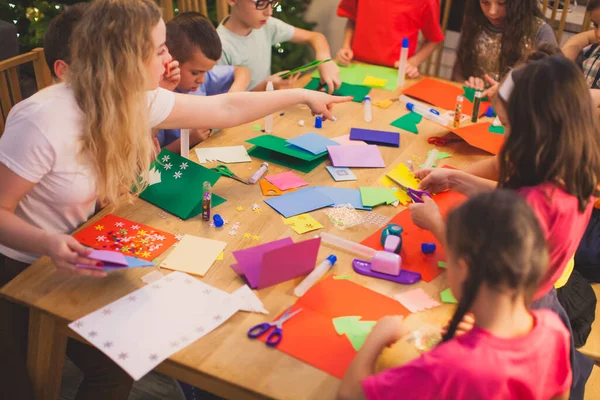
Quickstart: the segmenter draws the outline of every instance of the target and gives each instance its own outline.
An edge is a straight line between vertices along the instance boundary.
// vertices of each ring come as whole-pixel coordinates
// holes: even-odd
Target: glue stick
[[[317,266],[299,285],[295,288],[294,293],[297,297],[301,297],[330,269],[337,260],[337,258],[335,255],[331,255]]]
[[[402,45],[400,53],[397,84],[397,88],[403,88],[405,81],[406,70],[408,57],[409,43],[408,38],[402,38]]]
[[[272,133],[273,129],[273,116],[270,114],[265,117],[265,132],[268,133]],[[275,90],[274,89],[273,84],[270,80],[267,84],[266,89],[267,92]]]
[[[181,156],[187,159],[189,159],[189,129],[181,129],[180,132],[180,152]]]
[[[464,99],[462,95],[458,95],[460,96],[457,96],[457,101],[455,111],[453,126],[456,128],[460,127],[460,123],[461,119],[463,102]]]
[[[210,221],[211,207],[212,190],[210,182],[206,181],[203,184],[202,207],[202,217],[203,221]]]
[[[436,149],[434,149],[429,152],[425,162],[423,165],[423,168],[426,169],[432,168],[437,158],[439,151]]]
[[[475,92],[475,93],[473,109],[472,118],[472,122],[475,123],[478,121],[479,115],[480,103],[481,105],[482,92],[478,91]]]
[[[250,185],[251,184],[255,184],[264,174],[267,170],[269,166],[267,162],[263,162],[261,166],[252,176],[249,180]]]
[[[371,122],[372,120],[372,104],[370,96],[365,96],[363,106],[364,104],[364,118],[365,122]]]

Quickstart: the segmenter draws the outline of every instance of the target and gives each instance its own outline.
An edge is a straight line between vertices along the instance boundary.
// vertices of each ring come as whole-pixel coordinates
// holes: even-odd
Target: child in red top
[[[598,134],[600,127],[589,92],[582,74],[576,65],[563,57],[551,56],[531,63],[508,74],[493,100],[498,115],[505,128],[505,143],[498,157],[479,163],[475,176],[463,171],[447,171],[443,169],[424,170],[415,174],[422,179],[420,186],[434,193],[450,188],[469,195],[498,187],[514,189],[527,200],[538,218],[549,247],[550,261],[548,270],[539,285],[532,308],[548,308],[558,313],[567,327],[571,329],[566,313],[558,301],[554,285],[569,265],[585,230],[593,208],[600,176],[600,138]],[[422,204],[410,206],[412,219],[418,226],[431,231],[444,243],[444,222],[434,202],[427,200]],[[593,365],[593,361],[576,351],[573,343],[572,350],[573,385],[570,398],[583,398],[583,391]]]
[[[442,344],[409,363],[374,375],[375,361],[383,349],[408,333],[398,317],[386,317],[376,325],[348,370],[340,388],[338,397],[342,399],[420,399],[476,400],[499,399],[567,399],[571,383],[571,372],[569,366],[569,333],[557,316],[548,310],[529,311],[528,306],[548,263],[548,254],[543,234],[534,214],[525,201],[511,191],[499,190],[478,195],[450,213],[448,217],[447,231],[448,243],[447,281],[452,291],[460,301]],[[477,325],[463,336],[454,337],[458,326],[469,309],[474,313]]]
[[[346,66],[354,59],[373,64],[397,67],[403,38],[409,38],[409,47],[407,73],[410,79],[418,76],[418,67],[436,48],[439,42],[443,41],[444,37],[440,24],[440,8],[438,0],[396,0],[392,1],[372,0],[341,0],[337,12],[339,16],[348,18],[342,49],[337,53],[337,62],[341,65]],[[418,35],[421,30],[427,42],[417,52]]]

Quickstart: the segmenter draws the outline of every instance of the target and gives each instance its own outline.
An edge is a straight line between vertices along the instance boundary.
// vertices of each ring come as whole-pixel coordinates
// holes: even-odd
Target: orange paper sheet
[[[488,152],[495,155],[499,153],[504,143],[504,135],[489,132],[489,129],[492,124],[488,122],[484,123],[473,124],[459,128],[452,128],[448,127],[449,130],[459,136],[470,145]]]
[[[408,315],[409,311],[395,300],[347,280],[336,280],[331,275],[317,284],[295,303],[293,309],[303,308],[301,312],[286,322],[283,327],[283,338],[277,349],[330,374],[341,379],[345,373],[356,353],[346,336],[337,334],[332,319],[347,316],[362,316],[362,320],[376,321],[387,315]]]
[[[448,83],[431,78],[425,78],[419,82],[403,90],[403,94],[426,102],[438,107],[448,110],[455,110],[457,97],[464,94],[462,87],[453,85]],[[472,115],[473,110],[473,104],[465,98],[463,104],[462,114]],[[490,102],[481,102],[479,111],[482,116],[491,104]]]
[[[445,261],[447,257],[444,250],[440,244],[429,231],[423,230],[414,225],[410,217],[410,211],[405,210],[394,217],[389,223],[396,223],[404,228],[402,235],[403,242],[402,249],[400,254],[402,258],[402,268],[408,270],[421,273],[423,281],[429,282],[438,276],[444,270],[438,267],[438,261]],[[433,197],[444,217],[450,209],[451,209],[463,202],[467,198],[458,192],[446,191]],[[380,239],[383,228],[382,228],[360,243],[377,250],[384,250],[380,243]],[[436,244],[436,251],[432,254],[423,254],[421,250],[421,244],[425,242],[432,242]]]

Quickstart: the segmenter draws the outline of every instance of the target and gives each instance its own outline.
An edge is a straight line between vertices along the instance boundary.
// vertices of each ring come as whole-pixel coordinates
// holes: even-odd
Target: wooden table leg
[[[30,313],[28,347],[28,367],[30,378],[34,387],[34,392],[37,400],[58,400],[60,395],[60,388],[67,342],[67,337],[59,328],[60,322],[54,318],[38,310],[31,308]]]

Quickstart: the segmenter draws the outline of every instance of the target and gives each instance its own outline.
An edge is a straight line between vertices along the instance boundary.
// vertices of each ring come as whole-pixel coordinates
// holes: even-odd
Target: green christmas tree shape
[[[337,333],[340,335],[346,335],[351,344],[356,351],[359,351],[362,347],[367,337],[375,325],[377,321],[361,321],[362,316],[346,316],[333,319],[333,324]]]

